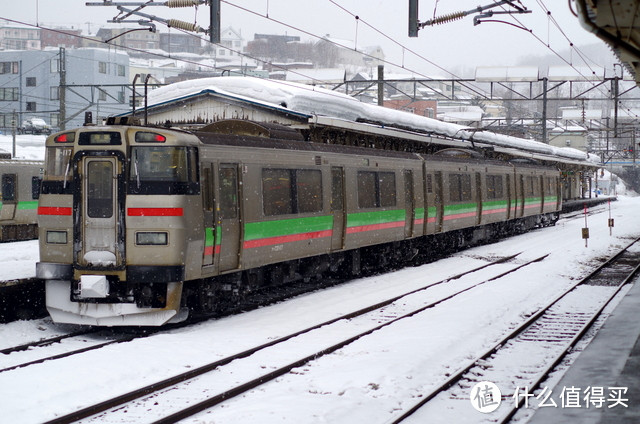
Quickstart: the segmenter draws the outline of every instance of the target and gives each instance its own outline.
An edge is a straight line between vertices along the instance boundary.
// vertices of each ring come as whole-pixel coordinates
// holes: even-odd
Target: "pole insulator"
[[[205,32],[205,30],[198,25],[196,24],[174,19],[169,19],[167,22],[167,26],[182,29],[187,31],[198,32]]]
[[[190,7],[199,5],[202,2],[199,0],[169,0],[164,4],[168,7],[171,8]]]
[[[442,24],[453,21],[461,19],[467,15],[468,13],[464,11],[460,11],[462,12],[457,12],[449,14],[426,21],[420,25],[422,26],[437,25]]]

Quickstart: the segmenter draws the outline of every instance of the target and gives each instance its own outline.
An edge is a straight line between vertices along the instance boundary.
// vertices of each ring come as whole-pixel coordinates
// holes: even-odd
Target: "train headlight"
[[[168,232],[136,232],[136,245],[168,245]]]
[[[46,234],[46,242],[49,244],[67,244],[67,232],[65,231],[47,231]]]

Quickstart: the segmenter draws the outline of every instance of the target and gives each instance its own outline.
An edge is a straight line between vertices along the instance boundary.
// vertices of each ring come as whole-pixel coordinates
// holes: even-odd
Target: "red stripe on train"
[[[320,238],[331,237],[334,232],[331,230],[320,231],[305,233],[273,237],[245,241],[242,248],[255,248],[286,243]]]
[[[38,215],[50,215],[71,216],[72,214],[72,208],[70,207],[48,207],[40,206],[42,207],[38,207]]]
[[[127,212],[128,216],[183,216],[183,208],[128,208]]]

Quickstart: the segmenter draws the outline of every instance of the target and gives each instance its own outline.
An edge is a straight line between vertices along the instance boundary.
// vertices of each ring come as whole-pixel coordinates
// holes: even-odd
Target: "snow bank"
[[[471,140],[501,147],[515,148],[541,154],[554,155],[575,160],[587,160],[586,153],[570,148],[558,148],[540,142],[484,131],[473,131],[466,127],[404,112],[364,103],[344,94],[307,85],[248,77],[213,77],[181,82],[162,87],[149,93],[149,105],[156,105],[205,92],[212,92],[223,95],[229,96],[310,115],[321,115],[354,121],[361,120],[410,129],[460,139]]]

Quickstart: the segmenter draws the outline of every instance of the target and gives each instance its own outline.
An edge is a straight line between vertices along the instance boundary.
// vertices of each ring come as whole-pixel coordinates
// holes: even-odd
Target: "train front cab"
[[[37,265],[37,276],[46,280],[46,301],[48,310],[55,322],[96,325],[159,325],[187,317],[180,310],[181,291],[186,272],[184,256],[194,247],[185,245],[198,218],[190,215],[188,204],[193,196],[183,196],[174,194],[198,194],[196,147],[175,146],[179,141],[171,133],[161,134],[134,127],[88,128],[48,137],[43,190],[38,207],[40,247],[40,261]],[[182,167],[188,175],[180,175]]]

